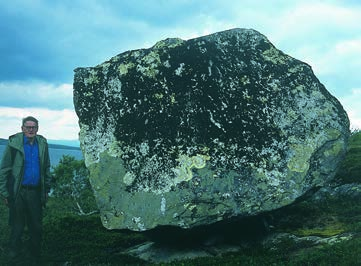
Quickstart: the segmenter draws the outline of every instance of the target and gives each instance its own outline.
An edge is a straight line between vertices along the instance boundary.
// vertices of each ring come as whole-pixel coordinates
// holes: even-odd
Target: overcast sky
[[[233,28],[252,28],[262,33],[279,49],[287,54],[311,65],[317,77],[336,98],[342,103],[350,118],[352,129],[361,128],[361,1],[357,0],[322,1],[312,0],[295,1],[283,0],[270,1],[246,0],[140,0],[136,1],[110,0],[14,0],[0,2],[0,122],[1,126],[0,138],[5,138],[20,130],[21,118],[27,115],[35,115],[40,121],[39,133],[50,139],[77,140],[79,130],[77,117],[74,111],[72,95],[73,70],[78,67],[94,66],[107,60],[116,55],[129,50],[152,47],[159,40],[172,37],[188,39]]]

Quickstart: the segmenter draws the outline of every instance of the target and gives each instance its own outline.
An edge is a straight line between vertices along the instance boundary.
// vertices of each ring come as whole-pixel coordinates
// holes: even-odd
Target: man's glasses
[[[37,130],[38,128],[38,126],[22,126],[28,131],[33,130]]]

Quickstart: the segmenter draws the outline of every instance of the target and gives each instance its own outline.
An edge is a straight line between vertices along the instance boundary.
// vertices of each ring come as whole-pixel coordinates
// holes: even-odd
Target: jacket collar
[[[24,135],[22,132],[19,132],[9,137],[9,146],[14,148],[23,152]],[[36,140],[35,140],[38,144],[39,145],[39,149],[43,146],[44,138],[40,135],[36,135]]]
[[[24,133],[23,135],[23,143],[25,144],[26,143],[30,143],[29,140],[25,135]],[[36,136],[33,143],[34,144],[38,143],[37,138]]]

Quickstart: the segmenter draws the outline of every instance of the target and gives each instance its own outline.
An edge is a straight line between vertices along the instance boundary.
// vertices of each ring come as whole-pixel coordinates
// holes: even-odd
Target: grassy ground
[[[349,233],[353,233],[353,238],[332,244],[328,243],[309,246],[307,242],[298,241],[288,238],[274,246],[266,248],[260,241],[254,241],[239,252],[223,254],[219,256],[180,261],[165,265],[279,265],[361,265],[361,211],[360,196],[355,203],[355,198],[346,196],[342,197],[332,197],[325,199],[317,204],[304,202],[288,207],[268,218],[273,227],[269,234],[284,232],[299,237],[318,237],[325,238]],[[96,215],[88,216],[76,216],[66,212],[61,208],[62,202],[55,199],[51,199],[45,212],[44,220],[43,265],[152,265],[141,260],[122,254],[122,250],[148,240],[142,234],[125,230],[109,231],[102,226],[99,219]],[[356,183],[361,184],[361,133],[356,133],[350,140],[350,148],[336,181],[342,183]],[[7,225],[8,214],[5,206],[0,204],[0,265],[11,265],[6,255],[9,229]]]

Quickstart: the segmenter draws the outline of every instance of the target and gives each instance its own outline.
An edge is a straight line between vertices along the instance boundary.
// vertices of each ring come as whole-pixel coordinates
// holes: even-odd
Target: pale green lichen
[[[94,157],[92,153],[85,152],[84,150],[86,147],[85,143],[84,145],[83,143],[85,139],[86,139],[88,135],[87,135],[89,130],[89,126],[85,124],[81,123],[80,126],[79,137],[80,143],[83,153],[85,164],[86,162],[87,167],[93,163],[94,161]]]
[[[298,115],[294,109],[288,109],[287,112],[287,117],[292,121],[293,121],[298,118],[299,114]]]
[[[167,97],[165,96],[168,96],[163,94],[163,93],[156,93],[153,95],[153,99],[154,97],[155,99],[160,101],[162,100],[169,101],[172,105],[176,103],[177,102],[175,97],[175,93],[173,93]]]
[[[311,98],[318,99],[325,99],[325,96],[318,90],[312,90],[311,93]]]
[[[143,222],[142,221],[141,217],[133,217],[132,221],[133,219],[133,221],[137,226],[139,230],[139,231],[143,231],[146,230],[146,229]]]
[[[158,49],[166,47],[169,48],[173,48],[183,44],[185,42],[182,39],[178,38],[167,38],[169,39],[162,40],[158,42],[154,45],[154,48]]]
[[[343,151],[344,147],[343,143],[339,141],[334,143],[333,144],[329,149],[327,149],[324,153],[324,154],[326,157],[333,156],[337,156]]]
[[[250,80],[248,76],[244,75],[245,76],[242,76],[240,80],[243,85],[245,85],[250,84]]]
[[[170,96],[171,104],[172,104],[176,103],[175,94],[176,93],[172,93]]]
[[[99,164],[91,164],[93,165],[89,165],[88,168],[90,172],[89,180],[94,190],[98,195],[99,193],[99,191],[104,190],[102,191],[106,191],[107,178],[103,175],[100,176],[99,173],[100,173]],[[104,188],[105,186],[105,190]]]
[[[127,172],[124,176],[123,178],[123,182],[128,186],[132,184],[134,181],[136,177],[136,175],[135,174],[131,172]]]
[[[172,67],[171,66],[169,62],[169,60],[167,60],[163,62],[163,66],[167,67],[168,68]]]
[[[137,71],[141,72],[144,75],[150,78],[152,78],[154,79],[159,72],[160,71],[156,68],[160,65],[161,65],[161,62],[159,54],[154,51],[151,51],[151,52],[142,58],[141,63],[137,65]]]
[[[166,198],[163,196],[162,196],[160,204],[160,210],[162,215],[165,215],[167,203],[166,205]]]
[[[292,73],[303,72],[303,66],[301,65],[297,65],[288,69],[288,72]]]
[[[296,94],[300,92],[304,92],[305,90],[305,86],[303,85],[299,85],[297,86],[293,89],[290,91],[294,94]]]
[[[117,158],[112,158],[107,152],[103,152],[99,155],[101,159],[100,162],[89,165],[88,168],[90,172],[89,180],[93,189],[98,206],[100,210],[100,215],[103,225],[108,229],[120,228],[118,227],[123,224],[124,220],[124,213],[113,205],[114,203],[110,204],[109,198],[116,200],[115,193],[117,193],[117,189],[121,186],[121,180],[118,178],[113,178],[117,175],[121,176],[125,175],[126,170]]]
[[[180,63],[179,67],[175,70],[175,74],[178,76],[182,76],[182,72],[184,71],[185,67],[184,68],[185,64],[184,63]]]
[[[135,64],[131,62],[127,64],[120,64],[118,67],[118,73],[122,76],[126,75],[128,73],[129,69],[131,69],[135,67]]]
[[[121,156],[123,153],[120,147],[121,147],[121,142],[117,141],[113,141],[112,144],[111,142],[108,148],[108,154],[113,157],[121,157]]]
[[[160,100],[165,96],[161,93],[156,93],[153,95],[155,99]]]
[[[290,170],[296,172],[303,173],[307,171],[308,171],[310,164],[309,165],[309,160],[314,150],[314,147],[312,146],[307,145],[303,144],[295,144],[291,146],[292,152],[293,150],[293,155],[290,159],[287,165]]]
[[[279,80],[272,77],[272,79],[270,79],[268,85],[273,91],[278,92],[282,90],[280,83],[280,81]]]
[[[329,129],[325,131],[325,135],[323,137],[324,140],[334,140],[338,139],[341,135],[341,132],[339,130],[335,129]]]
[[[107,62],[104,63],[99,66],[102,68],[102,71],[105,76],[107,72],[108,72],[109,68],[111,65],[111,63]]]
[[[300,173],[304,173],[308,170],[310,165],[309,162],[312,155],[314,151],[318,149],[328,141],[336,140],[340,135],[340,131],[333,129],[323,131],[322,133],[312,135],[307,138],[301,143],[295,138],[289,138],[290,146],[290,150],[292,154],[287,165],[289,170]],[[342,142],[336,142],[331,146],[332,147],[323,152],[325,156],[335,156],[343,151],[343,146]]]
[[[97,71],[96,71],[92,69],[92,70],[89,71],[89,76],[88,78],[84,78],[84,83],[86,86],[94,84],[98,84],[99,83],[99,79],[97,75]]]
[[[265,60],[270,61],[275,64],[284,64],[287,62],[288,58],[288,57],[280,52],[280,51],[273,47],[271,47],[271,48],[263,52],[262,55],[263,56]]]
[[[115,62],[119,61],[120,57],[121,56],[115,56],[110,59],[111,62]]]
[[[260,99],[259,100],[263,103],[269,102],[268,101],[268,99],[266,97],[262,96],[258,98]]]
[[[329,116],[330,114],[334,114],[334,110],[332,105],[328,104],[325,104],[324,108],[320,109],[318,113],[320,117],[324,116],[325,117]]]
[[[117,213],[117,215],[114,215],[114,213],[110,211],[106,212],[102,212],[100,217],[101,219],[101,221],[104,227],[108,229],[108,230],[117,229],[124,224],[125,218],[125,217],[124,213]]]

